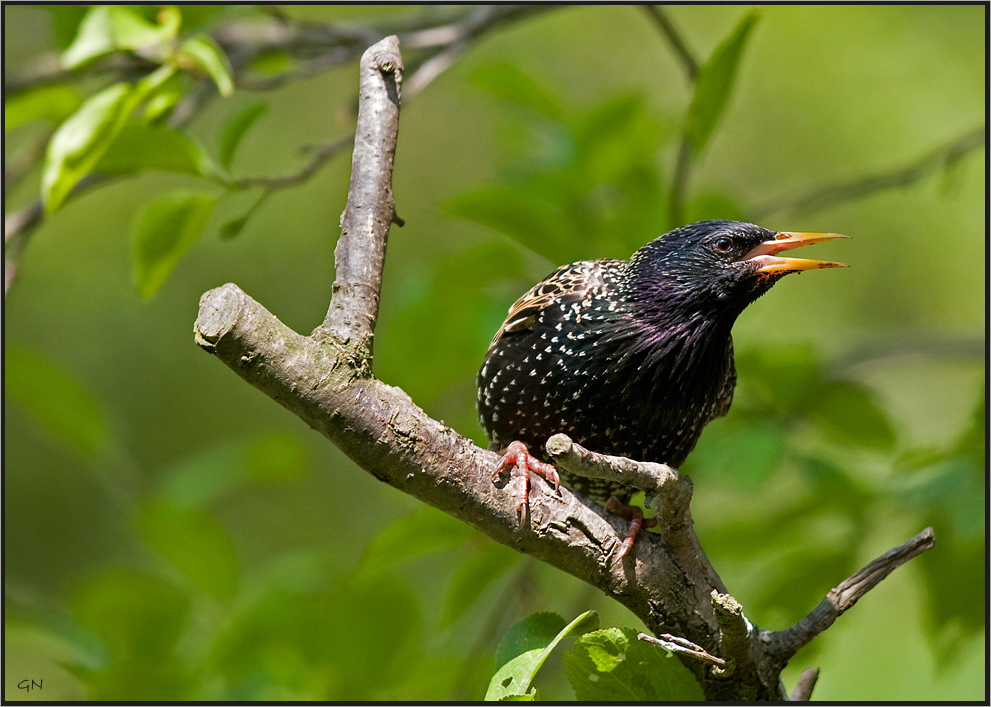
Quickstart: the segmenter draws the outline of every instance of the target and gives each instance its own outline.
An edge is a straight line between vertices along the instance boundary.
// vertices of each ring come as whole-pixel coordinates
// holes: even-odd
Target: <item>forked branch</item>
[[[203,294],[195,327],[196,342],[242,377],[340,447],[359,466],[381,480],[468,523],[495,540],[555,566],[596,587],[631,609],[654,632],[679,649],[679,657],[694,673],[709,699],[788,699],[780,680],[781,669],[798,648],[825,628],[890,571],[931,545],[931,531],[880,558],[834,589],[817,609],[793,628],[771,634],[757,630],[727,591],[700,546],[690,518],[691,482],[670,467],[597,454],[582,448],[561,434],[549,440],[548,451],[563,466],[581,475],[624,479],[656,496],[661,534],[643,532],[621,564],[610,562],[625,534],[625,522],[563,487],[557,495],[545,484],[536,484],[530,498],[527,525],[519,526],[514,494],[495,487],[490,479],[498,458],[424,413],[403,391],[376,380],[371,374],[372,338],[376,321],[387,234],[396,217],[391,190],[391,176],[398,124],[402,64],[396,37],[388,37],[367,50],[361,62],[359,112],[348,202],[335,255],[337,275],[327,319],[308,337],[294,332],[232,283]],[[794,694],[807,699],[815,680],[804,680]]]

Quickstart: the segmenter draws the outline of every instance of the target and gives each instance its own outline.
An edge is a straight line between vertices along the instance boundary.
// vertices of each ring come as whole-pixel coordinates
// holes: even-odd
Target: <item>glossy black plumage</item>
[[[479,418],[491,441],[490,448],[503,451],[514,439],[524,442],[532,454],[545,459],[544,444],[550,436],[561,431],[593,451],[679,466],[693,449],[706,423],[728,411],[735,383],[731,329],[738,315],[786,273],[841,264],[776,257],[778,251],[837,237],[832,234],[777,233],[751,224],[727,221],[706,221],[676,229],[645,245],[628,260],[579,261],[558,269],[517,301],[490,346],[477,380]],[[634,489],[561,474],[565,485],[602,503],[610,494],[626,500]]]

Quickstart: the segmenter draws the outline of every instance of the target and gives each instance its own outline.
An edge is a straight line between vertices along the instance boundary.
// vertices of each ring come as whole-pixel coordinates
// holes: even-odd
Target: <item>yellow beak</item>
[[[842,267],[848,267],[846,263],[808,259],[777,257],[779,252],[828,240],[848,238],[848,236],[832,233],[778,232],[773,239],[763,242],[750,252],[743,260],[760,264],[756,272],[768,274],[785,274],[815,269]]]

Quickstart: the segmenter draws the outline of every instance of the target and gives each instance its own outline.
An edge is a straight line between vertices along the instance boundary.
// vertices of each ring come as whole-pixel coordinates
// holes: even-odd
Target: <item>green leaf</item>
[[[598,626],[598,614],[588,610],[565,627],[563,619],[557,614],[548,612],[536,613],[516,623],[507,631],[496,651],[495,670],[484,699],[488,701],[502,700],[511,695],[524,696],[529,694],[532,681],[548,656],[565,637],[593,630]]]
[[[159,124],[168,118],[184,94],[181,86],[176,82],[171,82],[156,91],[148,100],[141,117],[142,122],[151,125]]]
[[[157,25],[147,20],[131,8],[123,5],[99,5],[93,7],[84,18],[74,41],[61,57],[63,67],[70,70],[99,57],[117,50],[132,50],[162,45],[172,40],[178,32],[181,16],[175,7],[166,7],[160,14],[163,22]]]
[[[268,110],[268,103],[258,102],[247,106],[233,117],[224,128],[221,136],[220,151],[220,161],[224,168],[229,170],[235,154],[244,136],[252,125]]]
[[[217,199],[211,194],[176,191],[165,195],[150,203],[138,216],[134,231],[134,280],[141,297],[150,298],[158,291],[182,256],[199,237],[211,214]]]
[[[62,441],[86,456],[91,457],[108,448],[112,441],[106,420],[94,396],[80,383],[61,368],[37,355],[9,344],[4,350],[5,395],[25,410],[41,425]]]
[[[695,154],[700,154],[709,140],[729,101],[742,53],[750,33],[758,18],[756,12],[750,12],[743,18],[730,37],[719,45],[706,65],[702,66],[696,78],[694,94],[687,113],[686,136],[691,143]]]
[[[137,522],[140,534],[156,551],[178,569],[191,584],[204,593],[219,599],[226,599],[232,596],[237,585],[238,569],[234,542],[229,533],[208,514],[198,509],[188,507],[182,508],[157,501],[147,501],[140,509]]]
[[[47,214],[51,214],[63,203],[79,180],[90,172],[112,144],[133,111],[146,97],[171,77],[176,69],[164,65],[134,84],[117,83],[90,97],[56,131],[49,143],[44,162],[42,177],[42,196]]]
[[[499,97],[506,99],[559,123],[563,117],[563,110],[555,96],[531,77],[514,65],[508,64],[496,64],[477,68],[470,76],[473,83]]]
[[[222,96],[226,97],[232,94],[234,90],[231,67],[227,58],[220,46],[208,35],[202,34],[190,38],[181,45],[180,52],[187,57],[213,80]]]
[[[262,189],[260,193],[250,207],[240,216],[229,220],[223,223],[219,230],[219,237],[223,240],[228,240],[239,236],[247,224],[261,206],[266,202],[268,198],[273,192],[267,189]]]
[[[564,653],[564,666],[568,679],[574,690],[578,701],[672,701],[676,702],[705,700],[702,691],[692,674],[674,657],[668,657],[656,646],[637,639],[637,631],[627,628],[609,628],[584,635],[576,641],[574,651]]]
[[[46,153],[42,177],[42,195],[46,208],[46,213],[52,213],[62,204],[77,182],[94,166],[116,137],[133,105],[131,100],[134,88],[131,84],[117,83],[88,98],[77,111],[62,124],[52,137]]]
[[[814,406],[810,411],[812,416],[826,432],[841,442],[880,449],[889,449],[895,443],[895,433],[886,415],[876,403],[868,390],[852,383],[835,383],[829,385],[816,397]]]
[[[34,120],[45,120],[56,124],[60,123],[78,109],[82,103],[81,94],[76,87],[64,84],[53,84],[30,90],[19,92],[5,99],[4,104],[4,128],[5,132]]]
[[[91,9],[84,5],[43,5],[51,16],[53,33],[56,47],[63,51],[70,46],[76,37],[83,19]]]
[[[363,575],[375,574],[396,563],[412,557],[447,548],[458,546],[475,537],[476,532],[471,527],[447,514],[426,506],[419,512],[396,520],[385,526],[373,539],[364,553],[360,570]]]
[[[92,171],[115,174],[124,174],[145,171],[170,171],[219,180],[219,171],[206,152],[200,145],[184,133],[169,127],[154,127],[136,122],[129,122],[123,126],[108,149],[94,166]]]

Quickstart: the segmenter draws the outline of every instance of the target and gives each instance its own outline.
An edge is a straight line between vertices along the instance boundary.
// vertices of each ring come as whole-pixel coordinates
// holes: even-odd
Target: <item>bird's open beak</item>
[[[815,269],[841,267],[848,267],[846,263],[808,259],[777,257],[779,252],[824,241],[850,237],[843,235],[831,233],[778,232],[773,239],[762,242],[743,259],[747,262],[754,262],[760,265],[756,272],[766,274],[785,274]]]

